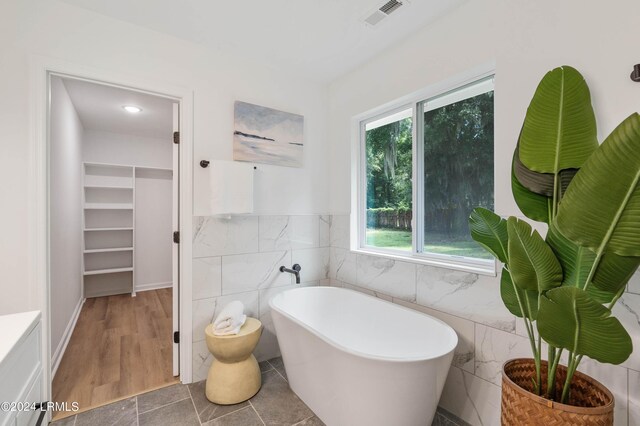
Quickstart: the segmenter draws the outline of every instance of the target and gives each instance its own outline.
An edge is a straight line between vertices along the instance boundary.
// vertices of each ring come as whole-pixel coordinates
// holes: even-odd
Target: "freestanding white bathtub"
[[[457,336],[454,330],[444,323],[427,315],[369,296],[347,289],[332,287],[304,287],[285,291],[270,299],[271,312],[290,385],[293,391],[329,426],[429,426],[432,422],[457,343]]]

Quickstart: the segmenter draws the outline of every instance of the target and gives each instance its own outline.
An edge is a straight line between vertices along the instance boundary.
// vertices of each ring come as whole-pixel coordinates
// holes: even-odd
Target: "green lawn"
[[[424,252],[491,259],[491,255],[485,250],[473,241],[454,241],[448,240],[444,235],[432,234],[427,236],[427,240],[424,248]],[[383,248],[390,248],[410,251],[412,247],[412,237],[410,231],[404,231],[385,229],[367,229],[366,236],[366,243],[371,246]]]

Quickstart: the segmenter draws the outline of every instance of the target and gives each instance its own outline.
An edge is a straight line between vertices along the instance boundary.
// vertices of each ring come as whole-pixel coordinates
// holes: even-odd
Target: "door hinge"
[[[173,242],[177,244],[181,243],[180,242],[180,235],[179,231],[174,231],[173,234]]]
[[[173,334],[173,342],[177,344],[180,343],[180,335],[179,331],[175,331]]]
[[[173,143],[175,144],[179,144],[180,142],[180,133],[179,131],[175,131],[173,134]]]

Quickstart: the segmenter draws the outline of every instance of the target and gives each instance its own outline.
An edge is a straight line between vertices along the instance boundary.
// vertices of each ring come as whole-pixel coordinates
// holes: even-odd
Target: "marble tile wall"
[[[302,266],[300,285],[306,286],[327,283],[330,261],[330,216],[314,215],[281,216],[234,216],[230,218],[206,217],[195,217],[193,233],[193,381],[205,380],[212,358],[206,346],[204,330],[224,305],[234,299],[244,302],[246,314],[260,319],[264,326],[264,331],[255,353],[260,361],[276,357],[280,355],[268,305],[269,299],[279,292],[296,286],[293,276],[278,270],[281,265],[289,267],[296,262]]]
[[[349,217],[345,215],[334,215],[329,218],[329,272],[330,284],[350,288],[429,314],[446,322],[458,332],[459,342],[440,403],[442,407],[472,425],[499,425],[501,391],[500,386],[502,364],[509,359],[519,357],[530,357],[530,346],[521,322],[504,308],[499,295],[499,277],[492,277],[356,253],[349,251]],[[616,398],[615,426],[640,426],[640,274],[636,273],[630,282],[626,292],[612,312],[625,326],[632,338],[635,351],[625,363],[619,366],[605,365],[586,359],[581,364],[580,370],[602,382],[610,389]]]

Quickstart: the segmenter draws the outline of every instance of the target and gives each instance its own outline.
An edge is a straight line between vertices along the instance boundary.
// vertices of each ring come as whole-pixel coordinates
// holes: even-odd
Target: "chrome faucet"
[[[296,279],[296,284],[300,284],[300,276],[301,266],[298,264],[293,264],[292,269],[286,268],[284,265],[279,268],[280,272],[285,272],[290,273],[295,275]]]

